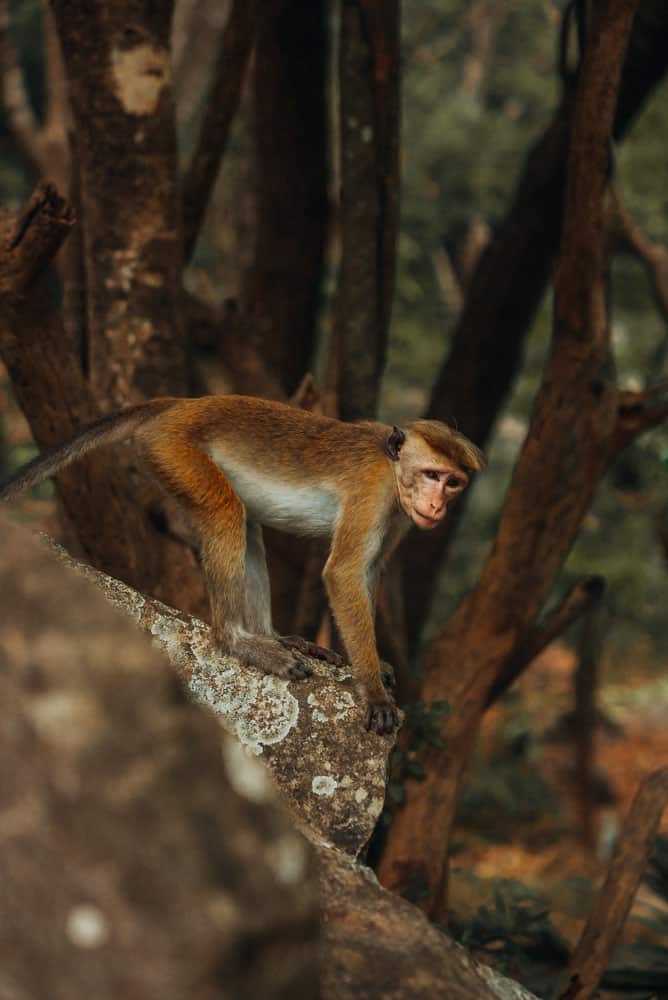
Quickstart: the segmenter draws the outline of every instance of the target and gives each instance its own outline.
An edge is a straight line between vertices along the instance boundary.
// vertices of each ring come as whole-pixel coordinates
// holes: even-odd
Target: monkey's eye
[[[428,469],[422,471],[426,478],[434,481],[438,481],[440,477],[440,473],[436,470]]]
[[[457,488],[465,485],[465,482],[457,477],[451,476],[446,480],[446,486],[450,488]]]

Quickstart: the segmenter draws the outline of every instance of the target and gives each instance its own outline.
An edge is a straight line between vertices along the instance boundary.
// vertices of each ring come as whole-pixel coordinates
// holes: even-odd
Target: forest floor
[[[542,654],[507,697],[487,713],[482,729],[478,752],[466,784],[452,859],[451,906],[458,927],[469,925],[482,905],[487,911],[483,924],[508,921],[504,905],[532,895],[534,912],[549,910],[549,921],[571,947],[576,943],[639,781],[652,771],[668,763],[668,671],[640,648],[632,657],[632,670],[604,663],[597,701],[604,722],[596,727],[592,763],[592,796],[584,803],[578,789],[574,737],[563,719],[573,705],[573,684],[576,662],[572,651],[556,643]],[[641,886],[624,935],[625,942],[657,938],[634,919],[652,914],[663,905],[646,886]],[[584,842],[585,822],[591,829],[591,847]],[[668,809],[660,831],[668,834]]]

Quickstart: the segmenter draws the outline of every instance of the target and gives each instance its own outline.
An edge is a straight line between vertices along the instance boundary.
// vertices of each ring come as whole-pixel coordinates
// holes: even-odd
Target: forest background
[[[540,0],[516,4],[496,0],[404,0],[401,12],[400,131],[396,132],[398,79],[385,74],[382,102],[371,111],[384,144],[373,144],[345,124],[364,109],[351,4],[344,5],[344,34],[327,5],[306,2],[289,17],[264,18],[204,219],[185,272],[186,326],[194,344],[197,386],[287,397],[296,392],[306,370],[313,370],[321,406],[348,418],[374,415],[397,423],[427,411],[452,420],[485,448],[489,464],[470,492],[435,571],[422,549],[408,560],[404,589],[390,587],[390,625],[380,626],[406,695],[416,696],[420,649],[441,635],[463,596],[475,587],[493,545],[506,495],[549,358],[553,319],[553,294],[518,256],[489,257],[511,214],[535,216],[533,238],[555,246],[534,255],[553,260],[563,196],[563,155],[549,161],[569,119],[579,57],[575,3],[564,40],[562,6]],[[605,580],[605,594],[596,604],[604,609],[604,685],[642,676],[654,704],[668,697],[661,679],[668,656],[665,598],[668,557],[668,429],[658,421],[611,460],[546,602],[554,610],[586,580]],[[665,38],[667,26],[659,4],[641,3],[637,44],[651,80],[625,82],[635,95],[611,152],[607,198],[615,206],[610,267],[610,322],[617,384],[622,392],[641,393],[665,379],[668,365],[668,267],[668,172],[665,161],[668,100],[661,57],[642,56],[643,37]],[[17,212],[48,163],[62,195],[70,192],[71,171],[62,158],[63,130],[49,146],[47,109],[54,103],[42,9],[38,0],[4,5],[5,109],[0,124],[0,203]],[[179,153],[182,169],[195,161],[221,38],[231,10],[227,4],[178,2],[171,40]],[[368,222],[353,196],[339,201],[339,192],[376,184],[381,224],[372,236],[370,256],[382,262],[365,287],[353,272],[346,288],[340,261],[364,267],[349,249]],[[2,472],[9,472],[35,452],[5,378],[0,444]],[[515,695],[508,718],[496,723],[507,748],[535,746],[535,731],[545,729]],[[404,872],[402,890],[436,898],[431,911],[441,916],[447,896],[442,865],[437,870]],[[485,799],[521,813],[515,778],[484,764]],[[467,378],[466,353],[457,337],[478,307],[489,339],[479,341],[478,378]],[[369,44],[392,56],[397,21],[390,4]],[[300,591],[301,632],[320,623],[321,599]],[[371,291],[367,327],[344,329],[359,304],[360,288]],[[6,68],[19,57],[28,103],[19,107]],[[47,486],[24,509],[37,518],[53,493]],[[283,608],[295,604],[294,579],[277,587]],[[109,402],[121,403],[144,390],[136,385],[125,396],[117,384],[109,390]],[[236,43],[263,6],[249,3]],[[498,285],[513,285],[519,306],[497,297]],[[445,391],[459,383],[468,391],[468,404]],[[357,84],[357,109],[340,111]],[[481,275],[486,254],[496,282]],[[42,127],[42,147],[25,141]],[[395,610],[407,607],[405,635]],[[364,146],[374,146],[375,163],[364,160]],[[276,541],[277,563],[289,555]],[[468,722],[474,736],[482,710]],[[400,176],[399,217],[393,217]]]

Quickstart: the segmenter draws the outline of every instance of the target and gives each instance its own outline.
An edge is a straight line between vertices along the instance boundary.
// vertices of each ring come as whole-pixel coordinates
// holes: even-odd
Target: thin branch
[[[613,452],[621,450],[625,447],[637,436],[646,431],[656,427],[668,419],[668,399],[661,398],[668,395],[668,383],[664,382],[640,392],[620,392],[619,397],[617,421],[613,439]]]
[[[3,279],[0,289],[5,296],[20,296],[49,263],[69,233],[76,220],[70,206],[58,193],[54,186],[42,182],[35,189],[25,209],[17,218],[12,230],[4,241],[5,250],[11,254],[5,261]]]
[[[668,768],[661,768],[647,777],[640,786],[631,806],[603,886],[598,895],[569,966],[567,985],[559,1000],[587,1000],[594,995],[599,982],[610,961],[621,934],[646,865],[668,798]]]
[[[26,88],[19,55],[12,33],[9,0],[0,0],[0,70],[3,105],[10,128],[23,153],[35,171],[39,174],[39,160],[38,127]]]
[[[245,73],[257,32],[261,0],[235,0],[222,38],[206,112],[202,122],[198,143],[183,180],[183,234],[185,259],[190,258],[199,234],[209,200],[228,141],[231,124],[238,107]]]
[[[561,604],[548,620],[530,631],[526,641],[497,678],[487,697],[487,707],[494,703],[514,682],[543,650],[569,627],[589,611],[602,597],[605,587],[605,581],[601,576],[592,575],[576,583],[563,600]]]
[[[46,114],[45,132],[66,136],[70,119],[70,113],[66,73],[54,17],[47,0],[42,1],[43,20],[46,92],[47,109]]]
[[[613,220],[617,230],[618,237],[643,263],[652,283],[652,288],[658,308],[664,320],[668,323],[668,250],[645,236],[630,216],[622,201],[618,191],[612,187],[610,193],[611,207],[614,213]]]

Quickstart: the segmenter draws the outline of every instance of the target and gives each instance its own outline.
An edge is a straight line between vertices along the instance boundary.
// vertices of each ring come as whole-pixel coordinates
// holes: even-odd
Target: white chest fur
[[[271,527],[296,533],[310,535],[331,534],[339,507],[337,494],[322,488],[294,484],[272,477],[261,470],[238,465],[212,447],[209,454],[221,469],[246,508],[250,519]]]

